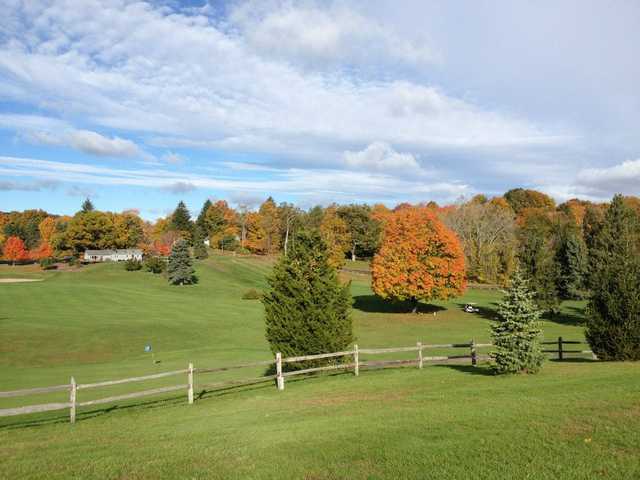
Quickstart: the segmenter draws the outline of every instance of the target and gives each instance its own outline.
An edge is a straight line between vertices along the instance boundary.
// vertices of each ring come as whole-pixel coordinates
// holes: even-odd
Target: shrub
[[[142,269],[142,262],[138,260],[132,259],[130,259],[125,261],[125,270],[128,271],[137,271]]]
[[[604,223],[596,237],[591,254],[591,271],[590,280],[592,293],[587,310],[586,338],[595,354],[602,360],[640,360],[640,221],[635,213],[625,204],[622,196],[616,195],[606,213]]]
[[[193,265],[193,261],[190,254],[188,244],[183,238],[173,244],[167,267],[168,281],[174,285],[185,285],[197,283],[197,279]]]
[[[336,270],[328,262],[329,252],[318,232],[308,233],[303,232],[298,235],[287,256],[281,256],[268,280],[269,288],[262,299],[265,309],[266,337],[274,353],[281,352],[284,357],[333,352],[345,350],[353,340],[352,323],[350,311],[352,301],[349,284],[340,284]],[[304,365],[286,364],[290,368],[304,368]],[[306,362],[306,366],[324,363],[320,362]]]
[[[155,274],[159,274],[165,271],[167,266],[166,262],[163,258],[155,256],[150,256],[145,259],[144,266],[147,271]]]
[[[247,291],[242,295],[242,299],[247,300],[258,300],[262,298],[262,293],[255,289],[251,289]]]
[[[515,373],[535,373],[539,371],[544,361],[540,342],[542,333],[539,319],[542,313],[534,301],[534,294],[528,287],[528,283],[519,269],[514,274],[511,284],[498,308],[499,319],[492,324],[491,328],[495,350],[491,353],[492,361],[492,369],[496,374]]]
[[[54,258],[50,257],[46,257],[39,260],[40,267],[44,270],[50,270],[57,269],[57,266]]]

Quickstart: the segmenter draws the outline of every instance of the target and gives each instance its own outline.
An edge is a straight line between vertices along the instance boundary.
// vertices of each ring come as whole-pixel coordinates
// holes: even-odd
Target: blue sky
[[[195,213],[207,197],[253,206],[270,194],[278,201],[293,201],[304,207],[333,202],[449,202],[481,192],[493,195],[518,186],[541,189],[560,201],[575,197],[602,201],[617,192],[640,195],[640,64],[638,60],[640,9],[639,2],[557,1],[524,2],[390,0],[344,1],[151,2],[3,0],[0,27],[0,210],[43,208],[54,213],[74,213],[84,198],[90,196],[98,208],[116,211],[135,208],[149,220],[167,214],[182,198]]]

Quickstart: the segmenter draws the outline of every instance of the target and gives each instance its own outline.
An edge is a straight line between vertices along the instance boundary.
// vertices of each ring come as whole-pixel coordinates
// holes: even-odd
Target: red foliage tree
[[[43,241],[38,248],[28,252],[28,257],[34,260],[40,260],[46,258],[53,257],[53,249],[49,243]]]
[[[26,251],[25,245],[22,239],[15,236],[10,236],[7,240],[4,246],[4,250],[3,251],[5,259],[10,260],[14,265],[16,261],[18,261],[28,258],[27,249]]]
[[[442,223],[432,209],[421,207],[405,207],[389,215],[386,222],[382,246],[372,263],[372,287],[374,292],[382,298],[402,301],[411,300],[414,313],[417,310],[419,300],[447,299],[462,294],[466,286],[464,254],[460,243],[455,234]]]

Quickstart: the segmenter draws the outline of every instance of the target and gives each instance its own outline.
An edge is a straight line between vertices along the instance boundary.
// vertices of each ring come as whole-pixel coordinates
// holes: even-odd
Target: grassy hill
[[[268,384],[205,394],[190,407],[182,393],[79,410],[78,424],[68,425],[66,411],[0,419],[0,478],[468,478],[472,473],[479,478],[636,478],[640,475],[640,396],[640,364],[604,363],[577,360],[564,363],[550,362],[539,376],[492,377],[485,369],[454,365],[364,372],[356,379],[350,373],[289,382],[283,393]],[[29,267],[0,266],[0,277],[43,277],[42,283],[0,284],[0,391],[66,383],[71,375],[83,383],[184,368],[188,362],[209,367],[270,358],[259,302],[240,299],[248,288],[264,289],[269,260],[216,256],[198,265],[199,284],[192,287],[171,287],[162,277],[143,272],[125,272],[122,265],[96,265],[69,272],[41,272]],[[363,347],[403,346],[420,342],[441,343],[488,340],[488,322],[500,294],[494,290],[471,290],[461,299],[424,307],[421,315],[400,313],[372,296],[366,275],[351,272],[356,340]],[[567,303],[560,318],[545,322],[545,336],[582,339],[581,303]],[[79,393],[83,400],[183,381],[165,380]],[[1,400],[0,408],[47,401],[64,401],[65,394]],[[463,314],[460,306],[469,300],[479,304],[482,315]],[[150,343],[160,363],[154,364],[142,348]],[[206,382],[239,374],[210,374]]]

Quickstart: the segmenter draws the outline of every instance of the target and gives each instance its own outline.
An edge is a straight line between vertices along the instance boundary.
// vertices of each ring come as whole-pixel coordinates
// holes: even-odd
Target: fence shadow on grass
[[[375,295],[360,295],[354,297],[353,308],[364,312],[373,313],[411,313],[412,305],[408,302],[397,302],[385,300]],[[418,303],[418,313],[427,314],[446,310],[446,308],[439,306],[430,304]]]

